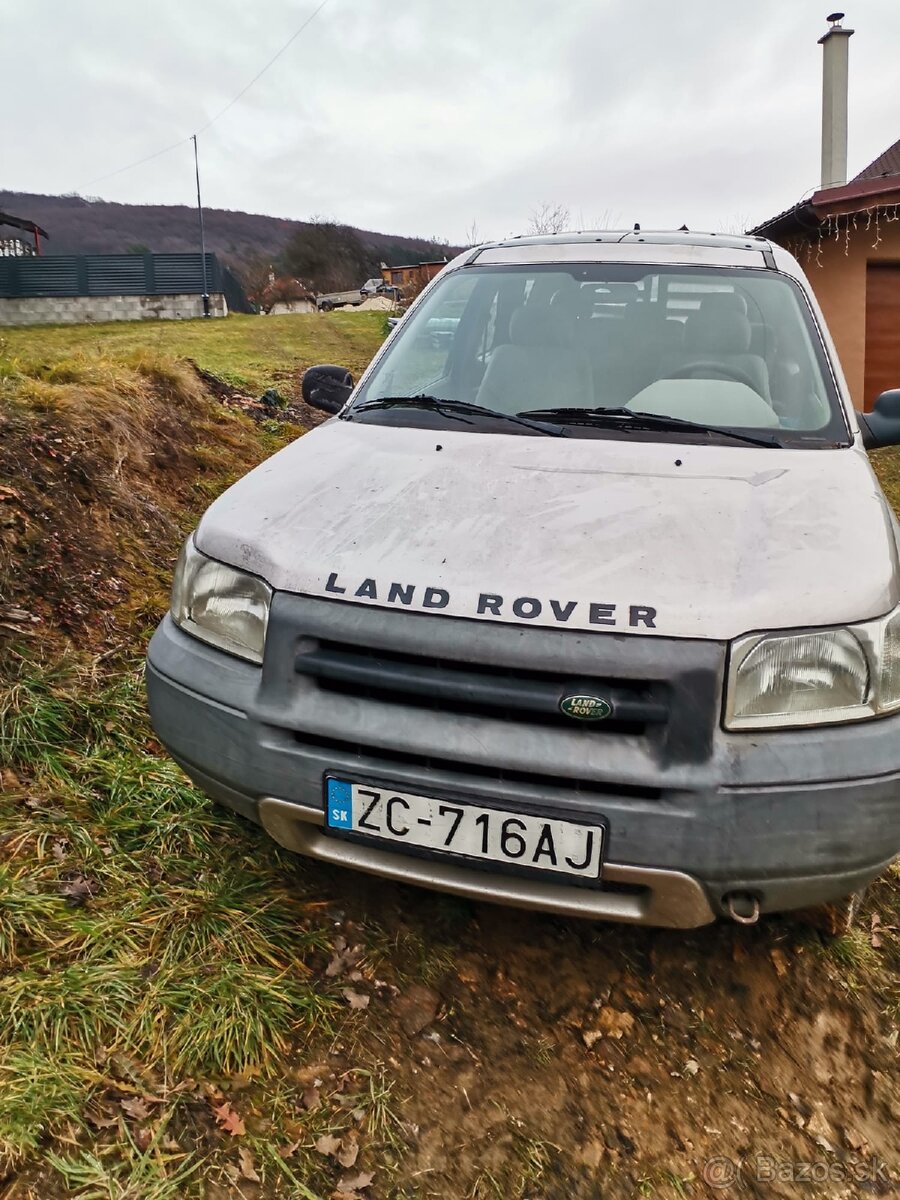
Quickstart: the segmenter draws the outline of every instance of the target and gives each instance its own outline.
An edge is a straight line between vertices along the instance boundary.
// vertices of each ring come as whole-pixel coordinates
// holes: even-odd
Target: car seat
[[[574,317],[563,304],[549,305],[529,303],[514,310],[510,320],[510,342],[496,347],[492,354],[476,396],[477,404],[507,413],[515,413],[529,409],[563,406],[570,407],[590,407],[594,403],[589,361],[581,348],[575,344]]]
[[[768,367],[763,357],[750,351],[752,328],[746,313],[746,301],[737,293],[708,294],[703,298],[698,311],[689,316],[685,326],[683,349],[670,355],[658,373],[658,378],[667,378],[693,362],[721,363],[725,371],[730,365],[750,381],[755,391],[770,403],[770,391]]]

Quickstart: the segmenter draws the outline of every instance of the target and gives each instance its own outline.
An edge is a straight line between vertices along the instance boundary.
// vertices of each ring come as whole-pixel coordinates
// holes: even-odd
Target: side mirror
[[[354,384],[350,372],[345,368],[334,365],[317,365],[307,369],[302,378],[301,389],[303,400],[311,406],[333,414],[341,410],[352,392]]]
[[[900,388],[884,391],[879,395],[871,412],[864,414],[858,414],[864,445],[867,449],[900,445]]]

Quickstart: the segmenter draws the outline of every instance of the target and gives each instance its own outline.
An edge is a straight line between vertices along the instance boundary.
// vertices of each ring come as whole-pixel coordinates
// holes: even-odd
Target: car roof
[[[716,267],[745,267],[781,270],[794,275],[800,270],[790,255],[764,237],[679,230],[634,230],[603,230],[519,236],[488,243],[464,251],[449,265],[450,269],[478,265],[606,262],[676,264]]]
[[[695,232],[684,229],[674,230],[644,230],[637,227],[629,230],[594,230],[548,234],[521,235],[489,243],[495,247],[504,246],[577,244],[590,243],[645,243],[655,245],[700,246],[761,251],[772,246],[768,239],[754,235],[748,235],[708,232]]]

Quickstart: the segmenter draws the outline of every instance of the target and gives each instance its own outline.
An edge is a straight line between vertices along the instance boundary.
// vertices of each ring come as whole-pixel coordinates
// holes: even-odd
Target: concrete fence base
[[[116,321],[199,318],[203,316],[202,296],[195,294],[174,294],[170,295],[132,295],[0,298],[0,326],[15,326],[62,323],[90,323]],[[212,293],[210,297],[210,312],[213,317],[227,316],[227,305],[223,293]]]

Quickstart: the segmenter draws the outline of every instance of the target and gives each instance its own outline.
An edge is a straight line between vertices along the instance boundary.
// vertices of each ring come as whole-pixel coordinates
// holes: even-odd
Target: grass
[[[151,733],[140,708],[141,677],[137,667],[97,684],[83,666],[56,664],[51,671],[22,658],[17,679],[0,704],[0,756],[14,771],[29,771],[28,801],[8,790],[0,803],[8,860],[0,877],[4,895],[0,950],[6,971],[0,979],[0,1022],[5,1044],[0,1076],[13,1082],[0,1090],[0,1156],[14,1160],[35,1147],[36,1129],[83,1126],[83,1114],[98,1083],[96,1052],[127,1055],[149,1065],[165,1089],[191,1074],[216,1077],[253,1070],[269,1075],[288,1046],[329,1028],[334,1002],[310,981],[307,958],[325,945],[313,905],[297,887],[279,853],[189,788],[177,768],[145,750]],[[90,881],[90,894],[74,907],[65,890],[73,876]],[[90,1155],[76,1160],[91,1178],[100,1168]]]
[[[67,382],[71,361],[82,356],[97,363],[97,370],[104,380],[108,378],[105,362],[138,354],[152,361],[186,358],[225,381],[256,396],[269,387],[284,383],[295,393],[301,371],[313,363],[332,362],[345,366],[356,376],[368,362],[384,333],[384,312],[347,313],[338,311],[328,314],[304,314],[270,317],[231,315],[226,320],[159,321],[152,324],[121,322],[93,325],[63,325],[4,330],[0,342],[0,350],[8,360],[5,368],[0,359],[0,379],[10,371],[9,360],[20,360],[29,365],[46,364],[48,382]]]
[[[513,1129],[509,1136],[509,1141],[502,1164],[489,1170],[485,1169],[480,1172],[468,1194],[467,1200],[526,1200],[530,1197],[543,1195],[547,1175],[558,1156],[559,1148],[545,1141],[527,1136],[518,1129]]]
[[[895,512],[900,514],[900,448],[893,447],[880,450],[871,455],[872,464],[883,490]]]
[[[255,423],[211,400],[193,367],[172,351],[254,393],[296,374],[302,364],[326,357],[360,368],[381,341],[383,317],[378,313],[346,316],[16,330],[0,341],[0,475],[12,488],[0,516],[0,622],[8,605],[26,607],[37,622],[0,647],[0,1179],[12,1172],[18,1198],[67,1196],[146,1200],[201,1197],[214,1184],[235,1195],[236,1142],[251,1148],[260,1180],[256,1195],[325,1197],[333,1190],[337,1168],[314,1150],[315,1138],[346,1117],[330,1103],[308,1117],[298,1142],[296,1086],[284,1066],[319,1053],[339,1036],[345,1014],[337,986],[318,977],[332,939],[318,900],[299,880],[296,864],[256,830],[199,795],[156,743],[146,715],[140,650],[166,605],[170,570],[181,539],[211,498],[234,478],[303,431],[275,422]],[[390,1084],[373,1068],[345,1081],[374,1151],[397,1145]],[[217,1124],[212,1106],[225,1098],[246,1122],[247,1134],[234,1139]]]
[[[283,1067],[335,1039],[343,1018],[338,989],[309,969],[313,960],[323,963],[331,941],[316,897],[303,891],[294,862],[251,828],[190,789],[177,767],[147,749],[153,738],[140,704],[142,682],[138,666],[105,677],[74,657],[47,667],[20,657],[17,677],[0,702],[0,752],[8,783],[27,777],[27,786],[7,786],[0,800],[0,895],[0,1171],[38,1160],[73,1196],[154,1199],[200,1196],[209,1180],[226,1179],[233,1151],[197,1094],[205,1086],[226,1094],[234,1081],[251,1086],[234,1103],[248,1120],[248,1145],[270,1196],[327,1196],[334,1185],[330,1164],[313,1149],[318,1135],[346,1127],[349,1112],[364,1120],[368,1144],[382,1154],[384,1171],[400,1159],[402,1138],[393,1086],[379,1067],[353,1066],[339,1082],[337,1106],[325,1103],[304,1122],[302,1143],[287,1160],[277,1147],[296,1140],[298,1091]],[[123,1117],[122,1100],[149,1095],[153,1118],[137,1128]],[[113,1113],[112,1127],[96,1132],[90,1113]],[[90,885],[74,902],[68,892],[73,877]],[[159,1148],[170,1132],[177,1133],[177,1152]],[[251,1114],[266,1136],[252,1137]]]
[[[159,1146],[165,1131],[165,1123],[161,1121],[145,1150],[141,1150],[130,1135],[126,1133],[128,1151],[125,1157],[111,1162],[90,1151],[83,1151],[69,1157],[50,1152],[48,1162],[60,1175],[70,1193],[86,1200],[176,1200],[185,1195],[191,1180],[203,1164],[192,1156],[181,1153],[162,1155]]]

